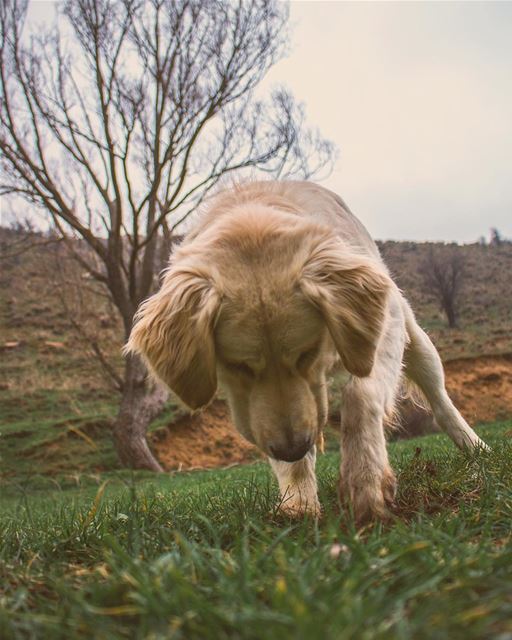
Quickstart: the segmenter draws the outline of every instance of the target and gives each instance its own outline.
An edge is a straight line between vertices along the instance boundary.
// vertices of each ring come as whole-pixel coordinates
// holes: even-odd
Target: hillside
[[[474,244],[460,246],[447,244],[400,242],[379,243],[379,248],[395,279],[412,305],[423,328],[427,330],[445,361],[456,358],[512,352],[512,243],[495,246]],[[465,263],[466,272],[462,287],[460,307],[460,328],[450,330],[434,296],[424,291],[421,285],[421,272],[429,251],[433,246],[440,254],[454,250],[462,256]]]
[[[122,332],[110,303],[84,275],[60,243],[38,245],[42,238],[21,237],[6,230],[0,230],[0,243],[3,255],[0,278],[0,422],[1,426],[0,453],[3,459],[3,474],[10,477],[24,471],[51,473],[76,470],[91,471],[111,468],[116,464],[109,437],[109,426],[116,410],[117,392],[111,379],[99,365],[94,353],[102,353],[116,372],[121,366]],[[472,245],[456,247],[466,260],[467,270],[460,310],[460,326],[449,330],[434,298],[422,289],[419,273],[431,244],[388,242],[380,244],[381,251],[397,282],[411,302],[423,327],[427,329],[445,361],[449,388],[457,404],[472,423],[510,417],[512,410],[512,244],[505,244],[499,247]],[[170,403],[168,411],[155,423],[152,439],[159,457],[167,468],[226,465],[254,458],[255,452],[232,431],[224,408],[219,404],[191,420],[176,406]],[[437,250],[449,250],[441,244]]]

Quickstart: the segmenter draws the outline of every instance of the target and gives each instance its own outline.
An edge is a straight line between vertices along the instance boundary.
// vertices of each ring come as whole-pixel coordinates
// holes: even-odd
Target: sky
[[[308,121],[339,147],[339,158],[331,175],[321,183],[339,193],[376,239],[474,241],[496,226],[504,236],[512,238],[512,2],[337,2],[293,0],[290,7],[291,39],[288,55],[269,72],[262,89],[279,84],[289,87],[297,99],[305,104]],[[31,19],[51,14],[51,2],[32,1]]]
[[[323,184],[340,193],[354,213],[361,218],[376,238],[391,239],[474,241],[495,225],[505,236],[512,237],[512,3],[392,2],[308,2],[291,2],[292,39],[290,55],[273,69],[267,81],[285,83],[306,106],[308,119],[337,144],[340,154],[335,170]]]

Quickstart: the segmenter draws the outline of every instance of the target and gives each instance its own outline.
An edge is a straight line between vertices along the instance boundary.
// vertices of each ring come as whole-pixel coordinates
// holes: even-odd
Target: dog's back
[[[345,243],[360,252],[381,260],[377,246],[364,226],[352,213],[348,207],[338,195],[325,188],[311,182],[303,181],[251,181],[240,183],[213,196],[207,205],[204,212],[191,232],[189,238],[197,237],[203,229],[208,228],[213,220],[222,214],[250,203],[261,205],[308,218],[314,222],[335,230]]]

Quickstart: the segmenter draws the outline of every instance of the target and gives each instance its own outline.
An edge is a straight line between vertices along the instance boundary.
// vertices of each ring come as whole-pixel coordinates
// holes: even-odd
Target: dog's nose
[[[294,462],[303,458],[313,445],[313,436],[307,436],[305,439],[300,437],[294,438],[293,442],[286,445],[269,445],[269,450],[271,455],[274,459],[289,462]]]

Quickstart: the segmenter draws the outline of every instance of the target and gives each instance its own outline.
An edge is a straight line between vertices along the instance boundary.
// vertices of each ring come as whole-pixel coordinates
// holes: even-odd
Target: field
[[[357,530],[349,513],[341,513],[337,501],[336,392],[326,454],[319,459],[320,498],[325,510],[321,521],[292,522],[277,514],[277,490],[267,465],[257,460],[258,453],[232,431],[224,404],[218,400],[206,411],[191,418],[172,402],[151,429],[150,443],[169,474],[134,473],[119,469],[109,432],[118,402],[117,391],[90,354],[96,344],[117,372],[121,366],[119,328],[108,302],[92,294],[91,285],[57,247],[42,247],[3,262],[0,277],[0,483],[0,638],[13,638],[193,638],[363,638],[512,638],[512,615],[512,311],[512,245],[459,247],[465,253],[469,270],[457,329],[449,331],[434,299],[419,287],[417,275],[429,245],[385,242],[380,249],[444,358],[449,391],[464,414],[494,449],[467,458],[442,435],[390,442],[390,454],[400,482],[394,521]],[[87,335],[77,333],[72,320],[79,319]]]

